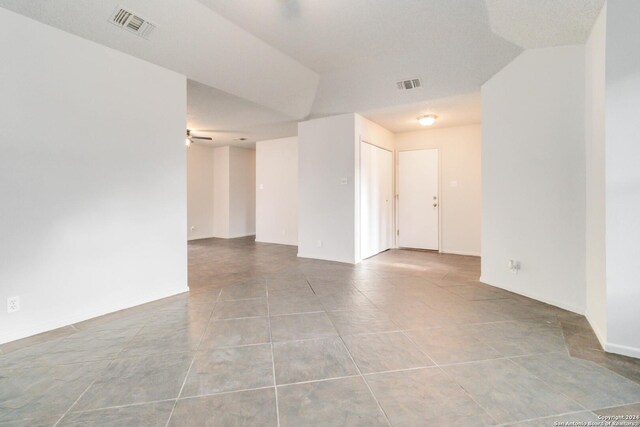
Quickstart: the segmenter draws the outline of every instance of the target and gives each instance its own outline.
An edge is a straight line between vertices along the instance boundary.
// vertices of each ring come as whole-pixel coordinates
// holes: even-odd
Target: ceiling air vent
[[[119,27],[127,30],[137,35],[148,39],[150,35],[156,26],[147,20],[138,16],[134,13],[125,9],[117,7],[110,19],[110,22]]]
[[[418,78],[412,78],[414,79],[409,79],[400,81],[396,83],[396,86],[398,90],[409,90],[413,89],[420,88],[422,87],[421,80]]]

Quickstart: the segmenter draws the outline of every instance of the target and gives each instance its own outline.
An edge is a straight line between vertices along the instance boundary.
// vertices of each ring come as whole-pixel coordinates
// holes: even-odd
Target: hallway
[[[584,317],[479,283],[479,258],[392,249],[356,266],[296,258],[296,247],[256,243],[250,238],[227,240],[209,239],[189,243],[189,272],[191,292],[0,346],[0,426],[189,425],[373,426],[460,425],[554,425],[555,421],[598,421],[598,415],[640,414],[640,361],[602,352]]]

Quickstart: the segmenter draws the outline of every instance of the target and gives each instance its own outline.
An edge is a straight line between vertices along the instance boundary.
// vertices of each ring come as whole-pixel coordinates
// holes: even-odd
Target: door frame
[[[364,139],[360,135],[359,139],[358,154],[358,172],[357,176],[358,184],[358,207],[357,214],[359,228],[358,231],[358,260],[355,262],[358,263],[365,259],[362,255],[362,238],[361,234],[362,228],[361,224],[362,212],[361,195],[362,181],[362,144],[367,144],[391,153],[391,188],[392,192],[391,215],[390,222],[393,227],[391,231],[391,238],[389,244],[389,249],[393,249],[397,248],[397,232],[393,232],[397,230],[396,224],[397,220],[396,215],[396,178],[397,171],[395,157],[396,159],[396,150],[387,148]],[[384,252],[383,251],[371,256],[369,258]]]
[[[415,151],[434,150],[437,152],[438,158],[438,196],[438,240],[438,253],[443,253],[442,244],[442,173],[442,161],[440,148],[436,147],[430,148],[420,148],[400,150],[395,150],[395,163],[394,167],[395,171],[395,201],[394,205],[396,233],[394,233],[395,247],[400,248],[399,242],[400,220],[399,183],[400,185],[399,178],[400,168],[399,161],[401,152]]]

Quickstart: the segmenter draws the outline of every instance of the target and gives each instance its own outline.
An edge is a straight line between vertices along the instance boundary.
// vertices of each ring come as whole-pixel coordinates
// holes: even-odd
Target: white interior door
[[[399,234],[398,247],[439,250],[439,186],[438,153],[437,149],[422,150],[405,151],[399,152],[398,178],[398,197]]]
[[[365,142],[361,142],[360,155],[360,228],[361,242],[360,246],[361,258],[368,258],[390,248],[392,244],[393,226],[393,156],[391,152]]]

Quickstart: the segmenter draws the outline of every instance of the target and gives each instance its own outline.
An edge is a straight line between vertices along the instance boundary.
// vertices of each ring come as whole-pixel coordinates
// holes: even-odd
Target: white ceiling
[[[558,46],[584,43],[588,36],[605,0],[485,0],[487,5],[489,20],[492,31],[506,39],[524,48],[534,48]]]
[[[359,113],[370,120],[395,133],[414,131],[429,129],[477,124],[481,123],[481,99],[479,92],[404,105],[390,107]],[[423,127],[417,120],[418,116],[436,114],[437,119],[435,124],[429,127]]]
[[[218,146],[233,145],[246,148],[255,147],[255,142],[260,140],[280,138],[297,134],[297,121],[287,116],[259,105],[191,80],[187,82],[188,114],[187,121],[188,127],[194,135],[213,137],[213,142],[200,142],[207,145]],[[247,141],[236,141],[241,137],[247,138]]]
[[[316,73],[194,0],[36,0],[32,1],[16,0],[0,0],[0,6],[69,32],[129,54],[185,75],[191,79],[299,119],[308,115],[316,92],[319,77]],[[107,22],[117,6],[125,7],[158,25],[148,41]],[[15,40],[19,44],[19,34]]]
[[[426,105],[442,118],[438,127],[475,120],[479,110],[472,105],[482,84],[527,48],[583,43],[605,0],[233,0],[111,0],[89,1],[67,0],[0,0],[0,6],[186,75],[191,81],[188,86],[189,126],[195,130],[212,130],[218,144],[225,144],[241,135],[256,140],[294,135],[298,119],[358,111],[395,131],[410,130],[410,124]],[[118,5],[128,8],[159,25],[149,41],[141,39],[108,23],[108,19]],[[425,87],[412,91],[396,91],[395,81],[420,76]]]

